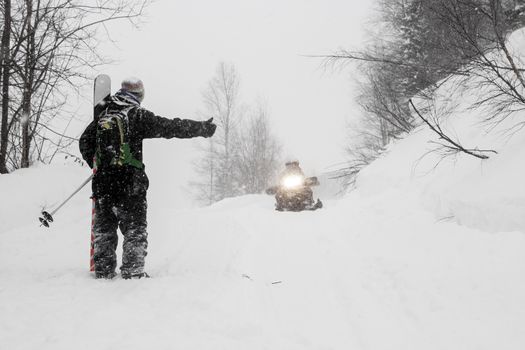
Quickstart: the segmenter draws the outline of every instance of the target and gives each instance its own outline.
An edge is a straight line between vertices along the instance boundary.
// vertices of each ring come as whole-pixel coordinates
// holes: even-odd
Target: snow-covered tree
[[[348,144],[351,165],[344,170],[349,174],[355,174],[357,169],[374,156],[393,137],[397,137],[417,125],[413,119],[413,111],[409,106],[408,100],[416,95],[431,100],[434,89],[448,76],[463,76],[467,78],[474,73],[480,77],[480,84],[486,87],[485,94],[475,103],[488,106],[491,114],[485,119],[497,123],[514,111],[522,109],[525,104],[525,80],[521,67],[506,46],[506,40],[509,33],[525,24],[523,0],[381,0],[378,30],[374,35],[369,49],[363,52],[342,51],[329,58],[337,60],[356,60],[361,62],[364,79],[358,101],[363,109],[363,121],[353,134],[360,133],[368,136],[357,138],[361,143],[355,144],[356,137],[350,138]],[[496,52],[502,53],[498,63],[493,59]]]
[[[243,193],[248,194],[262,193],[272,183],[280,165],[280,158],[281,148],[277,140],[272,133],[268,114],[268,110],[265,104],[259,103],[250,117],[246,120],[239,133],[238,145],[236,145],[235,164],[236,183],[238,183]]]
[[[259,104],[250,115],[248,106],[242,105],[239,97],[240,89],[239,77],[236,68],[233,64],[221,62],[216,69],[215,75],[209,82],[207,87],[203,93],[203,99],[205,110],[204,115],[214,117],[218,127],[215,135],[209,139],[207,144],[201,151],[201,158],[195,162],[194,169],[198,178],[190,183],[196,198],[200,203],[211,204],[226,198],[251,193],[258,193],[265,189],[275,172],[280,150],[278,143],[272,135],[265,105]]]
[[[209,145],[204,158],[198,168],[200,173],[206,173],[208,178],[204,181],[210,192],[208,196],[212,202],[236,195],[240,192],[233,176],[234,158],[234,150],[237,127],[242,119],[239,95],[239,78],[235,66],[230,63],[221,62],[217,67],[215,75],[208,83],[207,87],[202,94],[206,115],[214,117],[214,121],[218,126],[216,134],[209,141]]]
[[[21,0],[15,1],[5,0],[0,3],[0,23],[3,23],[0,61],[2,74],[2,111],[0,133],[0,173],[6,173],[14,169],[27,167],[34,161],[50,162],[56,153],[76,140],[61,130],[56,130],[51,122],[60,116],[67,121],[73,118],[72,113],[64,113],[63,109],[68,98],[66,91],[78,91],[78,87],[88,79],[92,69],[103,63],[107,62],[97,50],[101,39],[101,29],[109,22],[124,19],[133,22],[140,17],[148,0],[107,0],[90,3],[78,0]]]

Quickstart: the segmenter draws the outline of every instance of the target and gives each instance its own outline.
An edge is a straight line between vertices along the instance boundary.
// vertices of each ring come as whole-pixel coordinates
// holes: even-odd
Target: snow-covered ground
[[[522,222],[525,199],[519,179],[524,177],[523,166],[495,169],[507,156],[506,151],[483,164],[462,159],[453,166],[444,165],[423,178],[412,175],[408,152],[419,147],[423,131],[391,147],[387,155],[365,170],[355,191],[342,199],[326,201],[326,208],[313,213],[275,213],[271,196],[256,195],[227,200],[208,208],[183,211],[170,209],[169,200],[157,193],[150,194],[150,244],[147,268],[154,277],[148,280],[94,280],[87,271],[89,243],[90,205],[88,188],[84,190],[58,215],[51,229],[39,228],[36,219],[41,206],[62,198],[90,173],[87,169],[73,166],[38,167],[1,177],[0,186],[2,195],[0,231],[0,349],[395,349],[522,349],[525,342],[525,227]],[[463,163],[473,167],[470,179],[464,176]],[[522,146],[517,152],[516,159],[525,156]],[[483,223],[491,223],[490,229],[482,230]]]
[[[443,160],[436,169],[437,155],[427,154],[434,136],[423,127],[389,147],[385,154],[361,173],[355,190],[342,198],[325,200],[325,208],[315,212],[275,213],[271,196],[255,195],[226,200],[208,208],[177,210],[159,184],[153,184],[149,198],[150,245],[146,268],[153,278],[145,280],[95,280],[88,272],[90,211],[89,188],[85,189],[57,215],[51,229],[40,228],[36,219],[42,206],[53,207],[89,175],[89,170],[73,165],[41,166],[0,176],[0,349],[373,349],[522,350],[525,344],[525,132],[508,139],[496,130],[486,136],[475,111],[458,108],[445,126],[470,147],[494,148],[499,152],[484,162],[463,154]],[[468,89],[461,97],[468,102]]]

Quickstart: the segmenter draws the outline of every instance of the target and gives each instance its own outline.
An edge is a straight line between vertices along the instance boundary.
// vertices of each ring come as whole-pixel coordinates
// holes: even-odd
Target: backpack
[[[123,108],[115,109],[113,105],[104,110],[97,120],[96,134],[95,165],[97,169],[120,169],[126,166],[132,166],[141,169],[143,168],[143,163],[135,158],[131,152],[129,143],[130,133],[128,113],[134,106]]]

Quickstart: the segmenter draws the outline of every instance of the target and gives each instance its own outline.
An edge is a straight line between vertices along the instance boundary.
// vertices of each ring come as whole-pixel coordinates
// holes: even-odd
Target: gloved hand
[[[217,125],[213,123],[213,118],[210,118],[210,119],[204,122],[202,122],[202,132],[201,136],[202,136],[207,138],[213,136],[216,130]]]

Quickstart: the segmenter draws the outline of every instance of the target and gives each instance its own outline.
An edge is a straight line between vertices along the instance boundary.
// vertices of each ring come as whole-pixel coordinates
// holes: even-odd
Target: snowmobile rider
[[[140,105],[144,98],[144,85],[140,79],[132,78],[123,81],[120,90],[109,99],[104,110],[88,126],[80,138],[79,147],[83,158],[94,171],[92,188],[95,205],[94,234],[94,253],[95,277],[110,279],[116,275],[117,226],[124,236],[121,274],[124,279],[150,277],[144,272],[145,259],[147,252],[147,205],[146,194],[149,184],[143,164],[142,141],[149,138],[175,138],[212,137],[216,129],[216,125],[212,123],[213,118],[204,122],[178,118],[168,119],[154,114]]]
[[[300,167],[298,161],[294,160],[295,161],[289,161],[285,163],[285,170],[279,175],[279,185],[275,194],[276,202],[276,210],[281,211],[287,209],[298,209],[305,210],[303,209],[314,210],[319,208],[323,205],[319,200],[314,205],[313,192],[310,186],[318,184],[316,177],[311,179],[315,179],[315,183],[308,183],[304,173]],[[295,208],[287,208],[288,194],[289,191],[299,191],[302,200],[301,207]]]
[[[305,175],[300,166],[298,161],[294,160],[295,161],[287,161],[285,164],[285,169],[281,173],[279,176],[279,183],[282,184],[288,178],[297,176],[298,177],[304,180],[305,176]]]
[[[292,161],[287,161],[285,164],[285,168],[279,176],[279,183],[281,186],[281,188],[286,187],[285,184],[288,179],[298,179],[294,181],[301,181],[300,185],[307,197],[311,199],[311,202],[313,202],[313,192],[311,188],[307,187],[303,184],[305,177],[304,173],[299,165],[299,161],[294,160]],[[283,195],[284,189],[282,189],[276,193],[276,198],[278,204]]]

